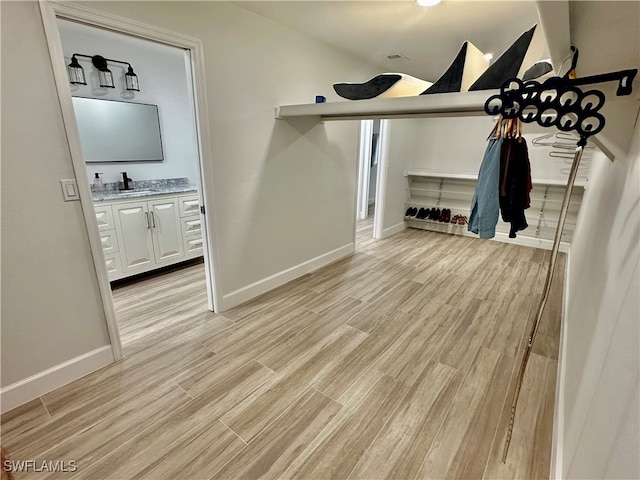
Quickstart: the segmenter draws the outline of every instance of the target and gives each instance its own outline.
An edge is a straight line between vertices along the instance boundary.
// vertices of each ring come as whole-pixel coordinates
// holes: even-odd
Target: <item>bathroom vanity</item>
[[[203,252],[200,207],[196,188],[187,184],[174,184],[158,181],[145,182],[137,182],[133,190],[108,190],[93,194],[94,203],[109,280],[116,280],[201,256]]]

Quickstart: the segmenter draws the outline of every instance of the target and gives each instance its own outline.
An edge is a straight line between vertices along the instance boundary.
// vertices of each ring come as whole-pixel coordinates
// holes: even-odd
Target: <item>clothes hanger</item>
[[[501,138],[501,134],[503,118],[501,114],[499,114],[496,122],[488,137],[487,136],[487,140],[490,140],[495,134],[497,139]]]
[[[537,147],[550,146],[554,148],[565,149],[574,151],[576,145],[577,139],[574,134],[559,131],[554,133],[548,133],[533,139],[532,144]],[[586,145],[584,149],[594,149],[595,145]],[[552,141],[546,141],[549,139],[555,139]]]

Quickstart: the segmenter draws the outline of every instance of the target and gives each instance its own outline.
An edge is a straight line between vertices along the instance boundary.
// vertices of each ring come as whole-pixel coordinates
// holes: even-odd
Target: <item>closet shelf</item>
[[[406,171],[407,186],[404,207],[443,208],[451,209],[452,216],[457,214],[469,217],[472,199],[475,192],[477,180],[475,175],[456,174],[439,171],[431,171],[424,169],[410,169]],[[534,246],[541,246],[538,240],[545,242],[548,247],[556,234],[554,229],[557,224],[564,191],[564,183],[560,181],[539,180],[534,182],[530,197],[532,206],[524,212],[530,227],[518,234],[517,238],[508,241],[520,244]],[[570,207],[567,216],[567,221],[562,239],[566,242],[570,242],[575,226],[575,221],[581,205],[584,190],[583,186],[577,185],[573,190],[569,203]],[[454,234],[468,234],[465,230],[442,223],[405,216],[404,219],[408,227]],[[499,220],[496,229],[502,234],[495,237],[501,241],[508,237],[510,226]]]
[[[495,90],[484,90],[482,91],[446,93],[408,97],[377,99],[333,102],[313,104],[287,105],[276,107],[275,112],[275,119],[285,119],[301,117],[314,117],[322,121],[327,120],[340,120],[386,118],[400,118],[417,117],[486,115],[484,111],[484,102],[491,96],[499,92]]]
[[[442,171],[435,171],[420,169],[409,169],[405,171],[405,177],[411,176],[422,177],[469,180],[477,181],[477,175]],[[534,178],[532,180],[533,185],[541,185],[566,186],[566,180]],[[587,183],[587,180],[580,179],[576,179],[574,185],[580,187],[586,187]]]
[[[405,177],[410,176],[417,176],[437,178],[460,179],[477,181],[477,174],[468,174],[452,172],[440,171],[435,171],[420,169],[409,169],[405,171]]]

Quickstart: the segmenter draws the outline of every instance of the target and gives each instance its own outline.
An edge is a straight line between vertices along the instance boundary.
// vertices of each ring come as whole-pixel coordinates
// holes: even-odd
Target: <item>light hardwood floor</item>
[[[526,375],[508,459],[503,465],[501,459],[513,383],[537,300],[541,295],[548,251],[411,229],[381,241],[372,240],[370,220],[359,223],[357,253],[221,315],[207,312],[202,264],[113,291],[126,358],[1,416],[3,445],[14,459],[75,460],[78,472],[58,474],[16,474],[16,478],[131,479],[379,478],[408,479],[548,478],[562,297],[563,257]]]

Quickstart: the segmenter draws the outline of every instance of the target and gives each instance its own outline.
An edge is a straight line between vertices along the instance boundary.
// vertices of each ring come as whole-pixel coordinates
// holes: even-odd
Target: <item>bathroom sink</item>
[[[156,193],[158,191],[156,190],[151,189],[139,190],[135,190],[131,189],[133,190],[120,190],[119,189],[118,194],[122,195],[129,194],[142,194],[140,195]]]

